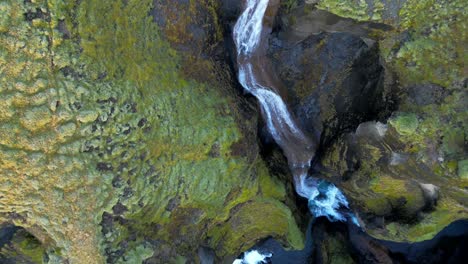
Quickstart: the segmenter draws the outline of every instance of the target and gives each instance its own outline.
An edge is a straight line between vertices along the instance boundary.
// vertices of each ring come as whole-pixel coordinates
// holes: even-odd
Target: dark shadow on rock
[[[24,228],[10,224],[0,225],[0,264],[13,264],[20,263],[22,264],[47,263],[49,258],[46,250],[46,246],[43,244],[34,236],[26,230]],[[49,245],[49,246],[50,253],[55,251]]]
[[[0,227],[0,248],[1,248],[6,244],[10,242],[13,237],[15,233],[19,228],[19,227],[12,225],[5,225],[7,226]]]
[[[455,221],[439,232],[433,239],[414,243],[396,242],[375,239],[364,232],[355,226],[349,225],[349,234],[350,242],[354,250],[356,256],[360,263],[380,263],[375,261],[381,256],[386,255],[386,258],[392,261],[391,263],[425,264],[448,263],[464,263],[468,256],[468,219]]]

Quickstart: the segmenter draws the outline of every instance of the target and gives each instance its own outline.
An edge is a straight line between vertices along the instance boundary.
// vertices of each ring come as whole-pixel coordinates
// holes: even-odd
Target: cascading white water
[[[265,253],[263,254],[261,253],[256,250],[252,250],[244,253],[244,255],[242,259],[238,259],[234,260],[233,264],[256,264],[267,263],[267,259],[271,257],[273,255],[270,253]]]
[[[243,54],[247,55],[252,53],[257,47],[260,42],[261,38],[263,17],[268,6],[269,0],[246,0],[246,5],[245,9],[239,18],[235,25],[234,30],[234,40],[236,44],[238,55]]]
[[[234,27],[233,37],[237,49],[238,71],[239,81],[244,88],[258,99],[261,107],[262,113],[270,133],[276,142],[282,149],[287,159],[294,178],[296,192],[301,196],[309,200],[309,207],[314,216],[325,216],[334,221],[345,221],[347,216],[337,210],[341,208],[348,208],[348,203],[342,192],[334,185],[321,180],[308,178],[307,175],[315,150],[311,140],[306,136],[295,122],[282,98],[273,87],[266,85],[267,81],[264,76],[256,76],[254,69],[263,68],[262,60],[265,61],[262,43],[265,39],[261,36],[266,34],[263,24],[265,13],[269,4],[269,0],[246,0],[245,8]]]
[[[247,0],[245,9],[238,20],[234,28],[234,39],[237,49],[239,71],[238,75],[239,81],[244,88],[258,99],[264,117],[269,131],[277,143],[283,150],[287,158],[295,179],[295,185],[297,193],[302,196],[308,198],[311,194],[305,186],[305,180],[310,163],[313,156],[313,152],[311,140],[305,136],[301,129],[297,126],[288,110],[286,105],[280,96],[275,92],[274,87],[268,87],[261,82],[254,74],[254,67],[252,58],[257,55],[259,47],[262,41],[263,25],[262,27],[263,18],[269,2],[268,0]]]

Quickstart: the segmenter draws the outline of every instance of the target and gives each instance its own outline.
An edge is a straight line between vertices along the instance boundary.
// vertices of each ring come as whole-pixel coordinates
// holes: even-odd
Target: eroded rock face
[[[464,22],[466,18],[465,5],[462,0],[450,1],[439,1],[425,0],[421,1],[413,0],[401,1],[395,0],[387,1],[377,0],[361,1],[357,4],[352,0],[339,1],[333,0],[320,0],[316,6],[320,9],[325,10],[344,17],[351,18],[364,22],[370,21],[384,23],[398,29],[388,33],[381,42],[382,54],[385,59],[390,62],[402,82],[411,84],[430,83],[438,84],[447,88],[456,82],[466,77],[463,68],[463,53],[464,41],[462,36],[464,31]]]
[[[340,182],[343,189],[353,199],[362,219],[364,219],[371,234],[393,240],[422,240],[431,238],[437,232],[454,220],[466,218],[468,214],[464,206],[467,202],[463,188],[464,180],[457,175],[457,171],[449,168],[442,171],[439,168],[444,166],[443,142],[417,141],[416,135],[422,128],[415,115],[406,115],[399,113],[389,119],[388,124],[373,122],[361,124],[356,131],[341,138],[328,150],[323,160],[323,165],[328,169],[334,172],[329,175],[334,180]]]

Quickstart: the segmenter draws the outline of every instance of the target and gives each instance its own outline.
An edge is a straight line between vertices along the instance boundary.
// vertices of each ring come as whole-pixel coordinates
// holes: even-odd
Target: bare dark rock
[[[411,86],[407,89],[408,93],[408,97],[409,103],[413,103],[419,106],[423,106],[431,104],[437,104],[443,101],[444,98],[448,95],[448,91],[442,87],[438,85],[432,84],[421,84],[417,85]]]
[[[277,73],[287,88],[288,101],[289,105],[305,130],[315,137],[321,136],[322,143],[328,144],[332,139],[344,131],[356,128],[358,124],[364,121],[378,118],[386,107],[384,88],[384,68],[380,63],[378,48],[375,42],[366,41],[352,34],[346,33],[323,33],[316,35],[312,35],[297,43],[291,43],[286,39],[279,37],[273,38],[270,42],[270,56],[273,60]]]

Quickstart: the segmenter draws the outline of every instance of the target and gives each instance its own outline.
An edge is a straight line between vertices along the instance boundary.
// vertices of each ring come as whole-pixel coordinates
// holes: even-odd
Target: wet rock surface
[[[402,57],[394,55],[417,36],[422,18],[409,13],[412,8],[421,8],[427,4],[385,2],[381,13],[384,18],[378,15],[379,1],[367,2],[363,13],[354,5],[345,3],[334,5],[331,0],[317,3],[300,3],[279,17],[280,22],[270,40],[269,55],[274,61],[275,70],[284,84],[283,92],[296,117],[309,132],[319,138],[321,143],[314,175],[324,177],[342,187],[370,233],[383,239],[419,241],[430,238],[450,222],[467,217],[465,191],[466,183],[463,179],[466,155],[465,126],[459,113],[465,113],[467,108],[461,106],[466,100],[466,82],[461,78],[451,84],[439,85],[452,76],[445,75],[436,80],[437,70],[417,81],[397,67]],[[434,29],[431,34],[451,34],[457,31],[455,27],[448,31]],[[413,57],[415,64],[420,65],[431,58]],[[387,56],[388,44],[392,40],[394,56]],[[324,10],[357,20],[340,18],[319,10]],[[446,6],[443,12],[458,13],[452,6]],[[457,18],[445,22],[456,25],[460,23]],[[458,73],[459,65],[455,62],[453,71]],[[406,31],[412,25],[417,32]],[[427,47],[419,46],[423,52]],[[409,25],[408,20],[417,23]],[[452,44],[458,45],[455,39]]]
[[[448,225],[451,221],[467,216],[462,204],[466,203],[462,190],[453,187],[450,183],[450,179],[438,176],[429,166],[419,160],[415,155],[405,152],[405,144],[399,140],[399,135],[393,126],[374,122],[362,123],[355,132],[341,138],[331,147],[325,156],[322,163],[328,170],[330,179],[339,182],[347,194],[352,198],[361,218],[367,223],[367,227],[372,234],[395,239],[422,239],[417,235],[421,228],[436,231],[441,226]],[[437,221],[430,227],[426,225],[431,225],[429,221]]]

